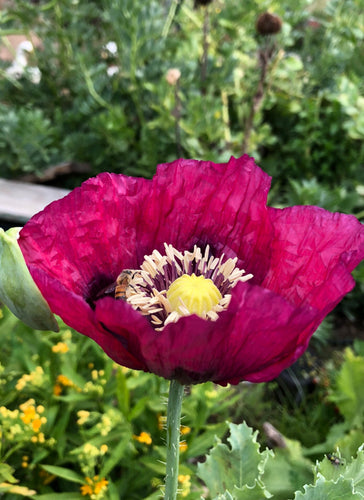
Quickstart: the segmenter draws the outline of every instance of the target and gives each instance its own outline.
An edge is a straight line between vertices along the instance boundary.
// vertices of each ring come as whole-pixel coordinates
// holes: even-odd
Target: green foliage
[[[321,462],[317,462],[315,469],[304,457],[299,443],[285,440],[285,447],[278,449],[274,452],[266,450],[260,453],[259,446],[256,440],[257,434],[244,423],[239,425],[229,424],[230,435],[228,439],[230,447],[218,441],[207,457],[205,462],[198,466],[198,475],[207,485],[211,499],[218,500],[242,500],[270,498],[281,500],[293,499],[322,500],[339,500],[359,499],[364,497],[364,452],[361,445],[355,457],[345,462],[339,455],[327,455]]]
[[[229,424],[230,436],[228,439],[231,447],[220,442],[216,444],[203,464],[199,464],[198,471],[198,475],[207,485],[210,493],[213,498],[229,498],[227,491],[234,494],[234,498],[244,499],[253,498],[269,498],[271,495],[264,487],[261,480],[264,470],[266,462],[271,452],[267,451],[259,452],[260,447],[256,440],[257,438],[257,431],[253,434],[252,430],[244,423],[239,425]]]
[[[89,339],[71,331],[60,322],[60,332],[52,333],[31,330],[14,317],[6,308],[0,310],[0,335],[3,347],[0,353],[0,484],[6,483],[7,500],[14,500],[10,492],[15,488],[27,488],[37,493],[36,498],[69,498],[83,498],[80,487],[90,492],[100,490],[100,498],[123,498],[138,499],[159,494],[165,472],[165,398],[168,388],[168,382],[150,374],[128,370],[116,365]],[[184,398],[184,415],[181,430],[181,469],[182,479],[194,476],[196,457],[204,455],[214,442],[215,436],[222,437],[226,431],[224,421],[228,416],[230,407],[238,397],[232,389],[216,388],[212,383],[191,388],[191,393]],[[185,480],[179,485],[187,493],[200,490],[200,485]],[[220,423],[216,423],[215,416],[218,412]]]
[[[338,407],[346,422],[352,427],[363,427],[364,419],[364,396],[363,392],[364,368],[364,358],[361,356],[356,356],[350,348],[345,350],[344,362],[338,374],[335,385],[331,394],[330,398]]]
[[[5,75],[8,64],[2,62],[0,122],[0,168],[3,176],[16,177],[30,171],[39,175],[51,164],[70,161],[90,164],[88,175],[105,170],[151,177],[157,164],[182,156],[222,161],[241,153],[244,129],[251,111],[252,100],[257,91],[260,71],[257,52],[271,45],[272,55],[268,68],[261,107],[254,115],[248,152],[253,154],[282,187],[287,187],[289,179],[316,179],[329,187],[348,182],[348,196],[363,178],[360,167],[364,158],[363,138],[362,37],[363,11],[358,1],[349,0],[345,9],[340,2],[297,1],[269,2],[262,0],[240,2],[215,0],[209,7],[208,23],[204,8],[194,9],[192,0],[178,2],[150,0],[143,2],[124,0],[91,1],[85,4],[71,0],[41,1],[37,5],[21,0],[1,13],[0,34],[35,32],[42,39],[42,48],[34,51],[29,64],[39,68],[42,76],[39,84],[33,83],[27,72],[18,81]],[[257,15],[268,8],[283,19],[282,31],[273,39],[265,40],[256,33],[255,24]],[[166,75],[169,68],[178,68],[182,75],[177,85],[167,84]],[[107,43],[115,42],[116,51],[108,50]],[[204,41],[204,24],[208,35]]]
[[[324,458],[322,462],[317,464],[315,468],[315,481],[314,485],[304,486],[304,493],[300,492],[296,493],[294,500],[306,499],[309,500],[347,500],[364,498],[364,454],[362,447],[358,450],[356,458],[351,458],[347,464],[337,455]]]

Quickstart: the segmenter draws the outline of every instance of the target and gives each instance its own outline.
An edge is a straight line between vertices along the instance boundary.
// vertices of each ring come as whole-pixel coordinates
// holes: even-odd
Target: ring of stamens
[[[192,252],[186,251],[182,253],[171,245],[165,244],[165,256],[156,250],[150,255],[144,257],[144,261],[139,270],[132,270],[132,278],[126,290],[126,300],[133,308],[149,318],[151,323],[156,330],[161,330],[169,323],[178,321],[179,317],[193,314],[182,301],[178,311],[173,309],[167,297],[168,289],[176,280],[184,275],[202,276],[213,283],[221,295],[221,299],[209,311],[201,311],[200,316],[207,320],[216,321],[219,313],[227,308],[231,299],[231,291],[238,282],[244,282],[252,278],[253,274],[245,274],[245,270],[236,268],[237,258],[224,260],[224,253],[218,258],[212,256],[208,245],[203,254],[199,247],[195,246]]]

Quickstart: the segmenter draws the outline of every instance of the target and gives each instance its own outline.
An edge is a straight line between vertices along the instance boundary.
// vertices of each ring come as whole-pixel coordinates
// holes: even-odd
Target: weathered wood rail
[[[69,191],[65,189],[21,182],[2,179],[0,177],[0,219],[16,225],[23,225],[31,216],[40,211],[51,202],[61,198],[66,195]]]

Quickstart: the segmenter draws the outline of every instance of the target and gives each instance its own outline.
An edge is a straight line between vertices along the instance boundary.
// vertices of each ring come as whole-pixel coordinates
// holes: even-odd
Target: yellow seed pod
[[[204,314],[210,311],[218,304],[222,297],[220,292],[211,279],[208,279],[203,276],[190,275],[184,274],[172,283],[167,292],[167,297],[171,306],[172,310],[177,312],[182,315],[186,316],[187,315],[196,314],[201,317],[204,317]]]

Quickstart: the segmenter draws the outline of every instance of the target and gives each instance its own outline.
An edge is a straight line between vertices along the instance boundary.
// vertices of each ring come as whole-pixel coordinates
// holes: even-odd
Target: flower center
[[[227,309],[231,299],[231,291],[238,282],[244,282],[252,278],[253,274],[246,274],[244,270],[236,267],[237,257],[233,259],[225,259],[224,253],[218,258],[213,256],[208,245],[203,253],[199,247],[195,246],[192,252],[186,251],[180,252],[171,245],[165,244],[165,254],[163,255],[156,250],[150,255],[144,257],[144,261],[139,269],[124,269],[118,277],[113,287],[109,287],[101,296],[113,293],[116,299],[126,300],[135,310],[148,317],[153,327],[157,330],[162,330],[169,322],[177,322],[180,317],[195,314],[207,320],[216,321],[219,313]]]
[[[184,316],[194,314],[203,317],[218,304],[222,297],[220,292],[211,279],[208,279],[201,275],[197,277],[194,273],[191,275],[184,274],[173,282],[170,286],[166,294],[172,310]]]

